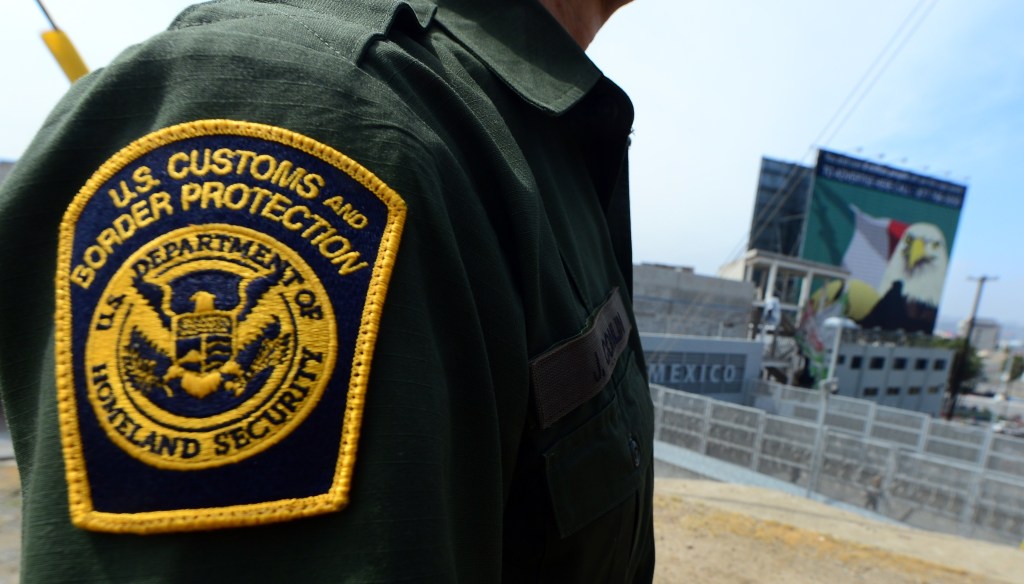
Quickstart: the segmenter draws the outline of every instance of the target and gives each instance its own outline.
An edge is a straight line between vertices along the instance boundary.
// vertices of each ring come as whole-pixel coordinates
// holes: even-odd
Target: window
[[[919,395],[921,392],[921,387],[917,386],[913,386],[908,388],[908,395]]]
[[[919,358],[915,360],[915,370],[925,370],[927,367],[927,359]]]
[[[941,386],[933,386],[928,388],[928,393],[933,395],[939,393],[941,389]]]
[[[907,358],[895,358],[893,362],[893,370],[902,370],[906,369],[907,365]]]
[[[885,365],[885,357],[872,357],[869,363],[869,367],[874,370],[883,369]]]
[[[862,366],[863,357],[859,356],[854,356],[851,358],[850,369],[860,369]]]
[[[945,359],[937,359],[934,361],[933,368],[935,370],[942,370],[946,368],[947,360]]]
[[[888,387],[886,391],[886,395],[892,396],[896,396],[900,395],[900,388],[898,387]]]
[[[840,354],[837,359],[837,364],[842,366],[845,362],[845,355],[841,354]]]
[[[864,397],[870,397],[877,396],[879,391],[877,387],[868,387],[863,389],[863,393]]]

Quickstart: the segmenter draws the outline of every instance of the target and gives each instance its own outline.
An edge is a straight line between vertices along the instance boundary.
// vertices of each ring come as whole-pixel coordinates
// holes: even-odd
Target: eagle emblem
[[[329,378],[336,348],[330,299],[309,266],[298,254],[269,236],[243,227],[227,225],[198,225],[172,231],[142,246],[108,281],[104,303],[97,309],[86,349],[86,361],[92,373],[91,390],[92,405],[109,436],[131,454],[156,465],[177,468],[217,466],[245,458],[268,448],[289,434],[314,407]]]
[[[276,314],[253,319],[253,309],[270,288],[279,282],[282,274],[279,268],[244,282],[238,274],[222,270],[199,270],[182,275],[162,284],[149,282],[140,274],[133,279],[133,289],[147,302],[139,308],[152,310],[159,318],[161,335],[154,339],[137,326],[132,328],[122,348],[121,366],[126,379],[143,394],[166,409],[181,409],[181,402],[199,400],[206,412],[221,410],[250,396],[273,368],[285,363],[293,352],[292,333],[282,327],[280,318]],[[213,401],[220,402],[220,407],[209,407]]]

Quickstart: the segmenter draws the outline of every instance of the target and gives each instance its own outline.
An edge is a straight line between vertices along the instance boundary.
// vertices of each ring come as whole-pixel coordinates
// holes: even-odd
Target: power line
[[[931,4],[926,8],[918,20],[913,25],[886,60],[871,79],[867,81],[864,89],[856,100],[850,107],[842,119],[824,141],[826,143],[830,142],[846,123],[881,77],[919,28],[937,4],[939,0],[932,0]],[[860,82],[864,82],[868,78],[866,73]],[[910,16],[904,23],[905,24],[910,20]],[[924,0],[917,5],[920,6]]]
[[[790,169],[779,188],[764,205],[760,214],[755,211],[747,237],[740,241],[729,256],[727,262],[739,259],[753,241],[758,238],[784,206],[787,199],[801,183],[797,178],[799,173],[808,171],[807,161],[820,145],[827,145],[845,125],[881,77],[902,51],[938,3],[938,0],[919,0],[899,25],[865,71],[801,158]],[[683,320],[693,317],[712,294],[707,292],[693,302],[682,315]],[[774,290],[765,290],[765,297],[774,296]],[[763,221],[758,221],[758,215],[766,216]]]
[[[815,144],[827,144],[838,132],[895,59],[913,36],[924,21],[937,4],[939,0],[919,0],[905,19],[904,19],[862,76],[815,140]],[[921,14],[916,23],[911,25],[917,14],[927,2],[932,2]],[[829,126],[836,124],[831,133],[827,133]],[[845,108],[846,114],[836,123]],[[902,34],[907,30],[906,34],[900,40]],[[895,45],[894,50],[889,51]]]
[[[759,214],[755,213],[751,223],[752,230],[745,241],[741,241],[729,256],[729,261],[737,259],[745,250],[747,242],[755,240],[763,231],[783,206],[785,201],[793,192],[799,182],[794,180],[804,164],[820,145],[827,145],[845,125],[878,81],[911,39],[938,3],[938,0],[919,0],[903,20],[861,77],[854,86],[798,162],[784,179],[783,184],[762,208],[767,210],[759,215],[768,215],[758,224]]]

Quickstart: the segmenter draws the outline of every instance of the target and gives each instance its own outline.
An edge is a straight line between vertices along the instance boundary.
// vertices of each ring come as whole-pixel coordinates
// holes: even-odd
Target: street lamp
[[[826,319],[822,325],[826,328],[831,328],[835,329],[834,339],[826,379],[819,382],[819,388],[824,389],[828,384],[835,383],[836,388],[839,386],[835,377],[835,372],[838,362],[838,358],[843,329],[856,329],[860,327],[851,319],[834,316]]]
[[[826,378],[818,382],[821,401],[817,418],[818,431],[816,437],[810,477],[808,483],[806,496],[810,498],[819,478],[825,437],[825,423],[828,404],[828,397],[831,392],[838,389],[838,380],[835,376],[843,329],[854,329],[859,328],[857,324],[848,318],[834,316],[826,319],[823,323],[823,329],[835,329],[832,351]]]

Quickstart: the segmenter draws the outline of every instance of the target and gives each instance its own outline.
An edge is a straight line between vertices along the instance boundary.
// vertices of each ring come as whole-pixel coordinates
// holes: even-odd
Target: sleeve
[[[330,54],[296,43],[233,32],[210,36],[187,30],[165,34],[81,82],[50,119],[6,183],[0,201],[0,311],[3,315],[0,380],[24,484],[23,571],[24,582],[494,581],[500,578],[502,509],[528,400],[526,335],[519,293],[509,266],[509,247],[441,142],[378,81]],[[179,528],[141,534],[74,527],[70,520],[68,483],[77,480],[97,503],[124,515],[183,510],[170,521]],[[321,514],[302,506],[293,516],[265,517],[211,530],[197,518],[213,506],[261,504],[318,495],[345,489],[345,508]],[[358,204],[387,189],[405,204],[401,235],[388,246],[356,229]],[[322,381],[325,395],[272,444],[251,455],[245,450],[280,412],[303,409],[297,395]],[[330,299],[337,331],[333,367],[323,357],[330,328],[302,312],[324,304],[310,299]],[[309,197],[338,160],[326,151],[343,155],[353,185]],[[281,136],[293,137],[294,156],[257,149]],[[260,155],[293,162],[282,176],[256,164]],[[230,177],[248,156],[247,175],[277,184],[277,190]],[[219,448],[235,457],[192,467],[189,461]],[[78,291],[74,267],[96,272],[87,295]],[[335,275],[347,266],[367,280],[358,287]],[[121,402],[106,399],[106,380],[119,378]],[[347,457],[352,466],[339,484],[335,459]],[[69,443],[88,460],[68,463]],[[390,262],[383,292],[377,265]],[[240,126],[265,128],[249,134],[226,131]],[[55,304],[71,316],[54,324]],[[186,132],[164,141],[172,126]],[[352,260],[352,250],[372,250]],[[199,120],[232,120],[202,126]],[[258,187],[268,191],[257,206]],[[130,156],[122,148],[141,143]]]

